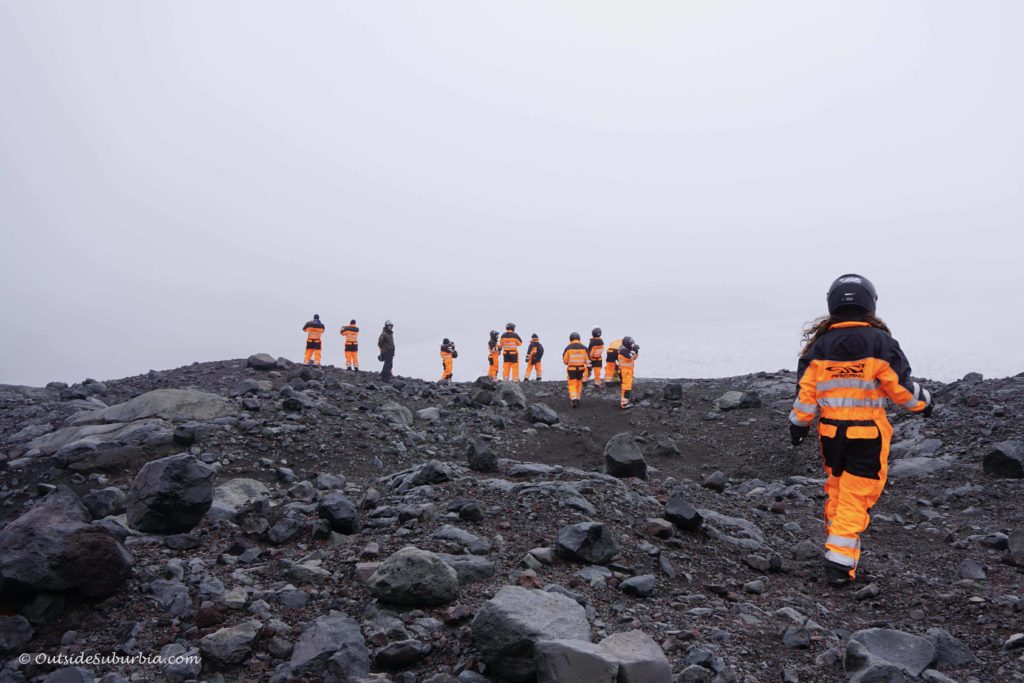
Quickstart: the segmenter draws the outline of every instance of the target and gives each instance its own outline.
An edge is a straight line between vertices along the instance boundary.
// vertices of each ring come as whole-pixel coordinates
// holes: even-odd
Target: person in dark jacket
[[[861,552],[861,535],[870,523],[869,510],[876,504],[886,483],[892,428],[886,416],[886,399],[910,411],[928,417],[934,406],[929,391],[911,379],[910,364],[886,324],[875,316],[877,293],[872,283],[861,275],[847,274],[834,281],[827,294],[829,314],[804,331],[805,346],[799,359],[797,396],[789,416],[791,444],[798,446],[805,438],[820,410],[817,431],[827,479],[824,486],[827,499],[824,512],[827,535],[823,560],[826,581],[838,588],[855,579]]]
[[[390,320],[386,320],[378,341],[379,355],[377,359],[383,363],[381,371],[381,379],[386,382],[390,382],[392,375],[393,360],[395,353],[395,346],[393,334],[393,324]]]
[[[605,343],[602,337],[602,329],[596,326],[592,331],[592,336],[588,344],[588,353],[591,363],[591,367],[588,373],[588,378],[592,370],[595,386],[601,387],[603,374],[602,363],[605,352]]]
[[[318,314],[314,314],[313,320],[308,321],[303,327],[303,331],[307,334],[307,338],[305,351],[304,364],[308,365],[312,364],[321,365],[322,342],[321,338],[325,330],[325,325],[321,322]]]
[[[529,381],[531,370],[533,370],[535,377],[535,381],[542,381],[542,360],[544,353],[544,345],[540,342],[538,334],[534,333],[528,346],[526,356],[526,367],[523,381]]]

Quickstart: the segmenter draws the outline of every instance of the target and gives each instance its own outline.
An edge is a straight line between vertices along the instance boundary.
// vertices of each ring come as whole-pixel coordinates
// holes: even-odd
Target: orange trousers
[[[453,364],[451,355],[442,356],[443,373],[442,371],[441,381],[447,381],[452,379],[453,373]]]
[[[520,380],[518,354],[511,358],[508,354],[504,356],[502,369],[503,379],[507,381],[512,375],[512,381],[519,382]]]
[[[604,370],[604,377],[606,382],[611,382],[614,377],[616,369],[616,363],[609,361],[605,363]]]
[[[490,353],[488,356],[489,369],[488,367],[488,375],[492,380],[496,380],[498,375],[500,354],[496,353]]]
[[[827,498],[824,509],[827,537],[825,545],[825,559],[849,569],[850,577],[854,579],[861,552],[860,535],[868,528],[870,521],[869,510],[877,503],[886,483],[892,428],[886,418],[864,421],[841,421],[823,418],[818,422],[819,442],[827,476],[824,488]]]
[[[350,351],[346,350],[344,353],[346,365],[347,368],[353,368],[358,369],[359,364],[358,361],[358,351]]]
[[[587,371],[586,367],[575,367],[569,366],[567,369],[567,384],[570,401],[581,399],[584,379]]]
[[[531,361],[526,363],[524,375],[524,379],[529,379],[531,371],[532,369],[535,374],[536,381],[541,381],[542,377],[542,363],[538,361],[536,362]]]
[[[311,360],[317,365],[321,365],[322,342],[318,339],[307,339],[304,361],[305,364],[309,364]]]
[[[592,361],[593,365],[587,369],[587,374],[585,380],[589,380],[592,374],[596,386],[601,386],[603,373],[602,366],[602,362],[598,360],[599,361]]]
[[[634,371],[634,367],[620,367],[619,370],[621,381],[621,391],[620,406],[625,406],[629,404],[631,400],[632,387],[633,383]]]

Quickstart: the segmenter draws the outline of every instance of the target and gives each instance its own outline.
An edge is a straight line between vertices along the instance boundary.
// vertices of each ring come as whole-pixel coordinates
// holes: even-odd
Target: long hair
[[[834,325],[843,322],[858,321],[867,323],[872,327],[882,330],[888,334],[892,334],[886,323],[873,314],[865,311],[847,312],[840,309],[836,313],[818,318],[802,331],[803,347],[799,356],[806,355],[815,342]]]

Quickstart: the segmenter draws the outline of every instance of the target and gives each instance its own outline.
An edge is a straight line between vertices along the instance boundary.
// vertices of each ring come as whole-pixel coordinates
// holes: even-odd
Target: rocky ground
[[[656,683],[663,681],[1024,681],[1024,376],[994,380],[971,376],[947,385],[929,383],[941,406],[930,420],[896,414],[891,479],[865,536],[861,576],[849,589],[832,590],[820,580],[822,481],[816,446],[789,447],[786,417],[794,390],[794,373],[778,372],[714,380],[637,380],[638,409],[620,412],[615,389],[587,389],[582,407],[570,411],[563,382],[451,385],[402,378],[385,385],[375,373],[305,368],[261,355],[108,381],[36,388],[0,386],[0,598],[1,681],[223,680],[448,682],[529,681]],[[18,662],[20,653],[199,655],[202,663],[61,666]]]

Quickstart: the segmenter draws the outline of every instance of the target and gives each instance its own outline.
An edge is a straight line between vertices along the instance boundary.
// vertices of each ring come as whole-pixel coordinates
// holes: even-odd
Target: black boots
[[[831,586],[838,588],[848,585],[851,581],[849,573],[849,568],[826,559],[824,563],[825,578],[827,583]]]

